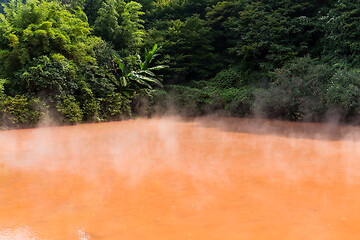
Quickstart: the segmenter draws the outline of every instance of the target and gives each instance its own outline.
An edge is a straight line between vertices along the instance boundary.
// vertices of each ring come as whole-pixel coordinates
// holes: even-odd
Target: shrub
[[[359,70],[339,70],[331,79],[327,89],[326,95],[324,97],[325,104],[328,109],[335,109],[341,113],[345,120],[349,120],[356,115],[360,113],[360,89],[359,91],[360,83],[360,74]]]
[[[156,94],[154,89],[145,88],[138,91],[133,95],[131,107],[132,107],[132,112],[136,114],[137,115],[145,117],[150,117],[155,110],[154,109],[154,97]],[[163,104],[166,104],[166,101],[164,101]]]
[[[217,75],[213,78],[209,80],[209,85],[218,88],[228,88],[240,86],[243,84],[242,77],[239,72],[238,72],[233,69],[225,69],[216,74]]]
[[[169,95],[168,101],[171,102],[172,107],[179,113],[186,116],[194,116],[201,115],[206,113],[206,108],[211,101],[212,100],[208,92],[203,89],[198,89],[187,86],[175,85],[165,87]]]
[[[103,120],[118,120],[123,118],[127,118],[131,116],[131,109],[130,105],[131,101],[130,100],[119,93],[114,93],[104,98],[100,98],[100,118]]]
[[[27,67],[16,73],[16,79],[8,82],[8,88],[16,92],[30,93],[34,95],[42,95],[48,98],[57,99],[57,100],[63,95],[73,95],[78,88],[76,81],[76,68],[72,62],[59,54],[54,54],[51,59],[45,56],[34,59]]]
[[[116,89],[116,88],[113,82],[114,81],[116,80],[115,76],[108,70],[104,68],[106,67],[100,66],[92,65],[88,64],[90,65],[81,66],[81,68],[78,74],[79,78],[82,78],[88,84],[88,88],[92,91],[95,96],[100,97],[105,97],[113,93]]]
[[[4,85],[6,81],[5,79],[0,79],[0,97],[5,97],[4,89]]]
[[[153,89],[152,92],[153,98],[151,104],[152,102],[152,107],[149,109],[154,113],[159,115],[163,115],[167,113],[168,113],[171,106],[171,99],[169,99],[169,94],[163,89]]]
[[[164,90],[152,90],[149,97],[142,101],[142,103],[146,103],[147,108],[150,113],[149,116],[153,113],[162,114],[175,111],[177,113],[186,116],[196,116],[215,113],[217,114],[235,116],[248,116],[251,112],[254,98],[253,95],[255,88],[251,87],[235,88],[222,89],[211,86],[206,86],[201,88],[179,85],[167,85]]]
[[[163,89],[158,88],[156,89],[142,89],[135,94],[133,98],[132,105],[132,110],[136,115],[145,117],[149,117],[155,114],[161,116],[170,113],[173,109],[174,106],[172,102],[171,97],[169,93]]]
[[[244,117],[250,114],[251,114],[254,100],[253,91],[254,93],[255,88],[251,87],[244,87],[242,88],[231,88],[227,90],[222,93],[222,97],[225,103],[225,109],[228,113],[230,116]]]
[[[82,121],[83,117],[83,112],[80,107],[74,96],[70,95],[65,95],[62,99],[62,100],[57,103],[56,108],[60,114],[64,117],[63,122],[68,122],[72,124],[80,123]]]
[[[79,85],[80,91],[79,98],[78,96],[80,106],[83,112],[83,121],[96,122],[100,121],[99,114],[100,107],[100,103],[98,99],[96,99],[93,93],[89,87],[88,89],[88,84],[83,81],[80,81]]]
[[[0,125],[4,126],[13,127],[19,127],[21,124],[27,126],[32,126],[39,122],[44,116],[43,108],[39,105],[43,105],[38,98],[33,98],[29,99],[22,95],[17,95],[13,97],[11,96],[6,96],[2,95],[0,98]]]
[[[92,122],[99,122],[100,120],[99,115],[100,105],[100,101],[97,99],[93,97],[92,97],[84,100],[80,105],[83,112],[83,121]]]
[[[322,116],[326,110],[325,104],[323,102],[323,98],[326,92],[327,85],[334,73],[334,69],[329,66],[321,64],[307,55],[299,60],[280,69],[275,69],[272,75],[273,81],[268,89],[262,89],[257,92],[257,100],[255,106],[256,112],[272,118],[279,118],[291,120],[315,120]]]

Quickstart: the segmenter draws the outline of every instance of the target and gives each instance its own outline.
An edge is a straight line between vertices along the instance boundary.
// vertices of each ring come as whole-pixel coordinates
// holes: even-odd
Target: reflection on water
[[[83,230],[85,229],[80,228],[79,227],[77,232],[78,234],[78,239],[81,240],[89,240],[90,238],[89,234],[88,234]]]
[[[30,228],[27,226],[23,227],[6,228],[0,231],[0,239],[3,240],[35,240],[39,239],[36,235],[35,233],[31,232]],[[0,229],[2,229],[1,227],[0,225]]]
[[[192,120],[166,119],[138,120],[67,127],[32,129],[0,132],[0,239],[82,239],[245,239],[356,239],[360,234],[360,160],[360,130],[355,127],[342,127],[314,124],[286,123],[271,121],[258,121],[234,119],[201,119]]]

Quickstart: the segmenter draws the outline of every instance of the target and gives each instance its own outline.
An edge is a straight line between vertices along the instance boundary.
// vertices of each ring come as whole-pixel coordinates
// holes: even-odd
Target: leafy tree
[[[205,20],[201,19],[198,15],[191,16],[184,22],[180,20],[165,22],[161,29],[152,31],[146,41],[147,45],[153,44],[155,41],[159,41],[162,47],[159,52],[165,57],[162,63],[170,66],[171,72],[166,72],[168,78],[170,78],[172,82],[185,82],[194,79],[204,79],[215,74],[216,62],[213,61],[214,59],[212,43],[212,34],[211,29],[206,24]]]
[[[75,10],[79,8],[83,9],[86,2],[86,0],[59,0],[61,4],[65,5],[68,9],[75,9]]]
[[[117,11],[116,10],[118,1],[114,0],[109,0],[103,2],[101,7],[98,12],[99,17],[96,19],[94,29],[95,29],[95,33],[100,36],[104,39],[108,41],[112,41],[115,39],[115,35],[116,35],[119,27],[118,22],[119,15]]]
[[[359,15],[360,17],[360,2],[347,0],[338,0],[333,8],[331,8],[327,15],[321,19],[323,27],[325,26],[326,32],[325,37],[322,39],[323,53],[324,58],[330,59],[337,63],[339,62],[348,63],[354,66],[360,66],[360,28]]]
[[[205,9],[218,2],[218,0],[159,0],[155,1],[143,0],[138,0],[144,7],[146,14],[144,17],[148,28],[156,28],[158,22],[178,20],[184,21],[188,18],[194,15],[199,15],[202,19],[205,15]]]
[[[44,95],[48,98],[54,99],[56,96],[60,96],[66,94],[75,94],[78,87],[76,80],[76,66],[70,61],[61,55],[54,54],[50,58],[46,56],[42,56],[33,60],[24,68],[16,73],[17,81],[9,81],[9,87],[13,90],[12,95],[21,92],[26,93],[30,92],[37,96]]]
[[[92,27],[98,15],[98,11],[100,8],[103,2],[103,0],[85,0],[84,4],[84,8],[83,9],[86,14],[88,18],[88,22]]]
[[[4,94],[16,97],[21,96],[28,99],[39,97],[43,100],[52,108],[56,108],[67,122],[74,123],[85,121],[93,121],[99,119],[100,99],[112,94],[116,88],[112,80],[114,76],[109,68],[111,64],[111,49],[99,37],[91,36],[91,30],[84,12],[78,8],[70,11],[58,2],[29,0],[25,4],[21,1],[12,0],[4,8],[5,14],[0,16],[0,61],[1,77],[6,78],[4,85]],[[30,108],[22,108],[26,111],[30,111]]]
[[[50,57],[53,54],[60,54],[66,58],[76,63],[95,62],[95,60],[89,53],[92,49],[93,45],[101,40],[89,36],[90,32],[90,28],[86,20],[86,17],[82,11],[78,9],[73,15],[63,7],[59,3],[33,0],[29,0],[25,5],[20,1],[11,0],[9,4],[5,8],[5,15],[0,15],[0,40],[2,49],[0,53],[1,64],[0,65],[2,75],[6,77],[12,77],[17,70],[26,65],[33,59],[46,55]]]
[[[309,1],[292,1],[288,0],[276,1],[265,0],[261,1],[238,1],[236,7],[239,11],[237,16],[232,16],[227,19],[225,26],[225,34],[231,47],[228,49],[243,70],[261,71],[265,72],[269,71],[275,67],[278,67],[297,56],[301,56],[310,51],[311,38],[314,33],[312,23],[312,13],[314,13],[314,7]]]
[[[100,57],[106,46],[101,39],[90,35],[91,29],[87,21],[86,15],[79,8],[71,13],[63,6],[56,2],[30,0],[25,3],[19,1],[11,0],[9,5],[5,6],[5,15],[0,15],[0,44],[1,48],[0,55],[1,76],[8,79],[5,85],[5,91],[10,95],[23,94],[41,96],[45,97],[52,102],[57,101],[64,95],[75,95],[78,91],[79,80],[85,76],[89,76],[89,85],[94,89],[101,85],[106,85],[108,95],[113,91],[114,87],[110,79],[111,75],[107,69],[110,61],[105,61]],[[100,94],[105,94],[99,87]]]
[[[117,50],[126,50],[134,52],[141,44],[145,33],[143,25],[143,20],[139,17],[144,14],[141,10],[142,5],[134,1],[126,2],[123,0],[105,0],[102,5],[98,12],[98,16],[95,21],[94,28],[95,34],[101,37],[105,40],[110,42],[114,45]]]
[[[236,17],[238,12],[240,11],[239,8],[240,4],[232,1],[221,1],[215,5],[206,9],[206,16],[207,24],[211,27],[213,38],[214,53],[216,54],[217,63],[219,67],[224,68],[228,65],[232,63],[231,60],[232,58],[227,49],[233,46],[229,44],[231,38],[227,32],[229,30],[227,26],[227,22],[229,17]]]

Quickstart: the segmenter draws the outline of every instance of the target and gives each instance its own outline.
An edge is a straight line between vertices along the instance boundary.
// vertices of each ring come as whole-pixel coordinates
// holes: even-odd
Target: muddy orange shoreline
[[[357,127],[302,123],[293,123],[262,120],[218,118],[179,119],[173,118],[158,119],[140,119],[119,122],[5,131],[0,132],[0,239],[213,239],[245,240],[266,239],[358,239],[360,233],[360,131]]]

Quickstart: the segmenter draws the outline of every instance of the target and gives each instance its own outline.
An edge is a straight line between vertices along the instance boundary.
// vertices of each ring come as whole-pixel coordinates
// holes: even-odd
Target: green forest
[[[8,127],[32,127],[47,119],[63,124],[109,121],[141,116],[149,117],[171,113],[183,116],[196,116],[212,114],[237,117],[260,117],[296,121],[326,121],[331,116],[336,116],[342,122],[356,122],[360,112],[360,1],[340,0],[336,1],[306,0],[230,0],[226,1],[204,0],[56,0],[2,0],[0,20],[0,125]]]

